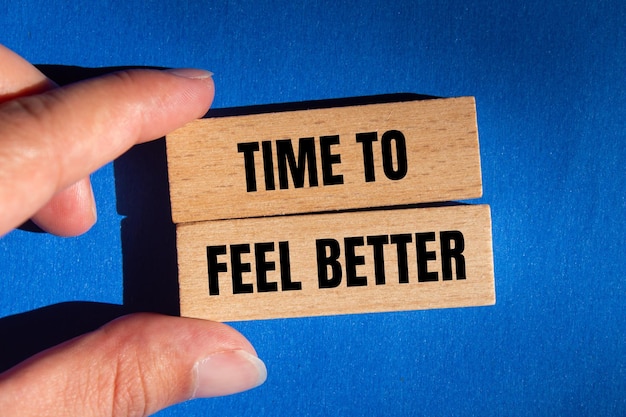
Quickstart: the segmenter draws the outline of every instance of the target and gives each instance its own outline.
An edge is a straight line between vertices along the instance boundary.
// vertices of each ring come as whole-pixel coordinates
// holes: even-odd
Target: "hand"
[[[167,71],[136,70],[118,73],[58,89],[36,69],[11,51],[0,45],[0,187],[0,236],[30,218],[43,229],[55,234],[67,236],[80,234],[88,230],[96,220],[94,201],[88,175],[135,144],[161,136],[206,112],[212,101],[214,88],[210,73],[191,69]],[[135,314],[118,319],[93,332],[43,352],[0,375],[0,408],[3,416],[146,416],[175,403],[193,398],[226,395],[255,387],[264,382],[266,375],[265,367],[248,341],[232,328],[216,322],[146,314]]]

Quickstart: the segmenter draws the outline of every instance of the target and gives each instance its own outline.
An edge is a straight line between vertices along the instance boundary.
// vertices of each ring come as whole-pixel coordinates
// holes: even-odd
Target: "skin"
[[[59,88],[25,60],[0,45],[0,220],[0,237],[30,218],[47,232],[62,236],[74,236],[86,232],[96,222],[96,212],[89,174],[118,156],[135,144],[158,138],[205,113],[212,102],[215,87],[209,73],[195,70],[169,72],[145,70],[127,71]],[[208,397],[239,392],[258,385],[265,380],[265,369],[252,346],[241,334],[223,324],[207,321],[147,314],[134,314],[116,320],[95,331],[40,353],[0,375],[0,408],[3,416],[142,416],[152,414],[170,405],[196,397]]]

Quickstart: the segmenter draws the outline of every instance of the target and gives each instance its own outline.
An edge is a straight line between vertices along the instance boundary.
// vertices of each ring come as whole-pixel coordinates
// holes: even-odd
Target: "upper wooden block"
[[[174,223],[387,206],[477,198],[482,195],[481,174],[475,104],[473,97],[463,97],[366,105],[203,119],[192,122],[167,136],[167,150],[172,216]]]

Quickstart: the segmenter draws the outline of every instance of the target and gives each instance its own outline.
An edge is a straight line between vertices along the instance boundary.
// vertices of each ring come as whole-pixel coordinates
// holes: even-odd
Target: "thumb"
[[[250,344],[242,335],[224,324],[200,320],[145,314],[134,314],[114,321],[95,331],[43,352],[12,369],[0,375],[0,407],[3,416],[65,416],[72,415],[89,417],[104,416],[147,416],[173,404],[194,398],[227,395],[256,387],[265,381],[266,369]]]

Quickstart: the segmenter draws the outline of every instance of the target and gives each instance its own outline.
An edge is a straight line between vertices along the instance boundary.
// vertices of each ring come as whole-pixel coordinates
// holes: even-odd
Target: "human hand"
[[[88,175],[135,144],[161,136],[206,112],[213,99],[213,83],[209,73],[198,70],[153,71],[147,70],[126,71],[57,89],[35,68],[6,48],[0,46],[0,236],[30,218],[43,229],[61,236],[78,235],[88,230],[96,220],[95,206]],[[266,379],[266,370],[251,344],[240,334],[226,325],[207,321],[147,314],[134,314],[116,320],[93,332],[44,351],[0,375],[0,408],[3,416],[146,416],[175,403],[193,398],[218,396],[239,392],[260,385]]]

